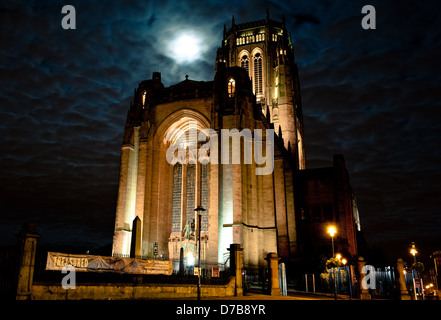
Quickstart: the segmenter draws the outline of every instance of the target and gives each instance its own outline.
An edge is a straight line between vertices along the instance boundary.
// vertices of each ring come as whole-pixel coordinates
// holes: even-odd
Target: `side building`
[[[297,171],[295,176],[296,186],[295,190],[296,196],[296,216],[298,231],[299,250],[301,254],[311,253],[317,255],[321,253],[331,252],[331,238],[327,228],[333,226],[337,230],[334,243],[334,251],[341,254],[345,257],[354,257],[358,255],[357,235],[361,228],[359,214],[356,199],[351,187],[343,155],[334,155],[333,167],[316,168]]]

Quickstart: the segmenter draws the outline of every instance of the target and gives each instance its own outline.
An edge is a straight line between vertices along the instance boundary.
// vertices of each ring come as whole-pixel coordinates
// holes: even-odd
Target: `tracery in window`
[[[260,53],[259,52],[254,55],[254,81],[255,95],[260,94],[263,92],[262,77],[262,57]]]
[[[234,97],[235,93],[235,80],[232,78],[230,78],[228,84],[228,97]]]
[[[207,232],[209,228],[208,224],[209,208],[209,164],[204,164],[199,162],[195,163],[182,163],[177,162],[173,167],[172,192],[172,226],[171,233],[184,234],[187,226],[194,226],[196,216],[195,209],[197,205],[198,196],[200,199],[200,204],[206,211],[202,212],[201,227],[201,231]],[[190,150],[187,148],[187,157],[189,157]],[[202,145],[198,143],[198,149]]]
[[[242,68],[246,69],[247,73],[249,73],[249,61],[248,54],[247,56],[246,54],[241,57],[240,62]]]

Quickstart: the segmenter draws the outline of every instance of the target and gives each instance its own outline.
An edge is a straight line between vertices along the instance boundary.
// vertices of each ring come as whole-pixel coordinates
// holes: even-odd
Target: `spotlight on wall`
[[[195,261],[194,257],[192,253],[188,253],[187,255],[186,264],[188,266],[194,266],[195,262]]]

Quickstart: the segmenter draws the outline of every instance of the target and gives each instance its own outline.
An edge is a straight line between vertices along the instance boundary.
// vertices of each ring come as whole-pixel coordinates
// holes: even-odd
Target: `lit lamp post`
[[[412,241],[411,246],[410,252],[413,256],[414,260],[414,271],[415,269],[414,277],[419,278],[418,271],[416,269],[416,264],[417,260],[416,259],[416,255],[418,252],[416,249],[414,241],[413,243]]]
[[[424,297],[424,293],[422,279],[419,279],[419,276],[418,271],[419,267],[417,264],[416,255],[418,252],[416,249],[414,241],[413,243],[412,241],[411,246],[410,253],[413,255],[414,259],[413,269],[412,272],[414,272],[413,281],[414,286],[415,300],[417,300],[417,287],[419,288],[419,293],[420,295],[421,293],[423,301],[425,299]],[[418,287],[417,285],[417,280],[419,284]]]
[[[414,263],[418,262],[416,260],[416,254],[418,253],[416,249],[414,241],[413,243],[412,241],[411,246],[410,253],[413,255],[414,259]]]
[[[347,266],[346,268],[347,260],[344,258],[341,260],[344,266],[345,270],[347,273],[347,278],[349,286],[349,299],[353,298],[352,297],[352,278],[350,272],[350,266]]]
[[[200,255],[201,253],[201,215],[202,215],[201,211],[206,211],[203,207],[199,205],[195,210],[197,212],[198,220],[198,279],[197,296],[197,300],[200,300],[201,296],[201,267],[200,269],[201,263],[200,264],[201,259]]]
[[[329,227],[327,231],[329,231],[327,232],[331,235],[332,243],[332,257],[334,257],[334,236],[336,233],[336,228],[332,226],[330,227]]]
[[[331,236],[332,242],[332,257],[333,259],[335,254],[334,251],[334,236],[336,233],[336,229],[334,226],[330,226],[327,231]],[[335,272],[335,265],[333,269],[334,283],[334,297],[336,301],[337,299],[337,282]]]

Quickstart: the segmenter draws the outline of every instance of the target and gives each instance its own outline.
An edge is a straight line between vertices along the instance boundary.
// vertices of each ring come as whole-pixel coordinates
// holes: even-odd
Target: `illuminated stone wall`
[[[268,128],[268,120],[261,115],[256,116],[254,101],[251,90],[245,90],[252,85],[241,69],[226,70],[217,74],[217,79],[212,84],[211,99],[206,97],[186,99],[177,95],[176,100],[157,104],[149,108],[149,97],[154,101],[164,101],[163,96],[169,97],[178,92],[185,92],[184,97],[191,96],[190,92],[198,90],[198,95],[205,96],[203,89],[206,85],[199,82],[186,80],[171,88],[166,88],[156,93],[160,96],[155,100],[154,93],[147,93],[141,121],[131,120],[129,113],[122,158],[117,216],[116,221],[124,221],[126,239],[119,236],[122,230],[115,229],[113,252],[117,254],[127,254],[130,247],[131,219],[137,216],[142,220],[142,256],[152,257],[157,247],[157,257],[169,259],[179,259],[179,248],[194,246],[197,240],[193,234],[187,239],[183,232],[187,221],[191,223],[195,217],[195,208],[200,204],[207,210],[202,213],[201,228],[201,258],[205,263],[212,264],[224,263],[229,256],[228,247],[233,243],[240,244],[244,249],[244,265],[266,265],[265,258],[268,252],[279,252],[278,243],[283,246],[289,246],[295,243],[295,233],[290,233],[291,239],[286,231],[280,233],[285,242],[278,240],[277,228],[287,229],[287,219],[281,219],[276,223],[276,209],[281,210],[280,217],[294,216],[294,212],[287,213],[285,197],[278,201],[284,205],[276,206],[274,179],[273,174],[265,176],[255,176],[256,165],[234,164],[183,164],[171,165],[166,160],[166,151],[170,144],[165,138],[170,131],[176,129],[188,130],[188,121],[194,121],[199,129],[210,128],[214,130],[240,128]],[[232,76],[236,79],[236,96],[227,98],[227,88],[219,85]],[[136,170],[131,173],[125,158],[131,159],[134,168],[134,148],[139,149]],[[233,111],[238,107],[243,110],[244,117],[241,124]],[[284,180],[277,175],[277,187],[279,192],[284,192]],[[278,143],[275,147],[277,155],[283,157],[280,152],[283,143],[276,139]],[[139,95],[145,88],[141,84],[137,91]],[[137,173],[135,186],[133,186],[133,172]],[[295,229],[295,220],[291,219],[291,229]],[[290,164],[285,160],[281,160],[282,166]],[[288,248],[280,251],[288,255]],[[133,118],[139,117],[134,111]],[[232,104],[235,100],[236,107]]]

